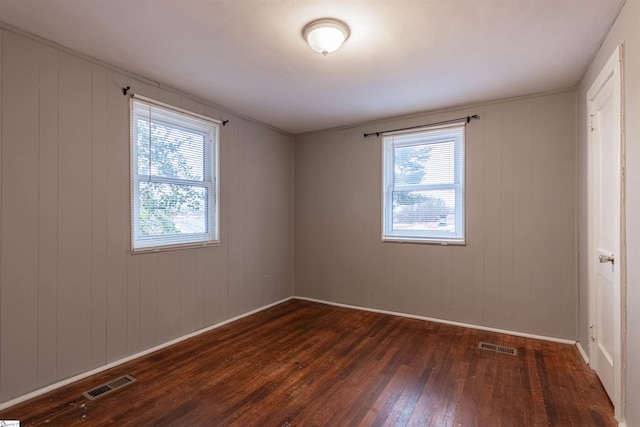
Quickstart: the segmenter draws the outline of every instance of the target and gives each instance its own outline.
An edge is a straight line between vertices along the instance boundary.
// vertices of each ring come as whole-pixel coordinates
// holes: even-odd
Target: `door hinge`
[[[595,341],[595,325],[590,325],[589,328],[589,337],[591,341]]]
[[[594,131],[594,114],[590,114],[589,127],[592,132]]]

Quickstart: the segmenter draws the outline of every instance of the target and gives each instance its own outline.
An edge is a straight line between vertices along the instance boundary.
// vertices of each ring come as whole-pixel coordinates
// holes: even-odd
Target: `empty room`
[[[640,170],[640,65],[640,0],[0,0],[0,426],[27,426],[617,426],[640,427]]]

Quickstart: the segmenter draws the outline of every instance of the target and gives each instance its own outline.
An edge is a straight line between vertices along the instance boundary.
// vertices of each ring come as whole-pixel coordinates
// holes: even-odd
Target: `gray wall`
[[[576,128],[576,92],[569,92],[491,103],[471,108],[376,123],[350,129],[334,130],[295,136],[295,295],[325,300],[567,339],[577,339]],[[478,113],[482,118],[469,124],[466,135],[466,155],[467,245],[462,247],[413,244],[381,243],[381,141],[375,137],[363,138],[363,133],[439,121]]]
[[[626,425],[631,426],[640,426],[640,407],[637,403],[640,395],[640,265],[640,220],[640,167],[640,78],[640,1],[627,1],[581,83],[578,100],[578,172],[580,251],[580,311],[579,332],[580,340],[586,343],[588,339],[588,322],[587,239],[587,126],[586,93],[617,45],[624,44],[624,63],[623,67],[624,89],[623,94],[626,122],[624,129],[626,137],[626,206],[627,228],[626,232],[627,248],[627,281],[626,392]]]
[[[62,50],[3,29],[0,33],[1,112],[0,235],[0,402],[103,365],[215,323],[292,295],[293,208],[292,201],[293,170],[292,137],[198,102],[193,99],[96,64]],[[121,88],[130,85],[133,91],[209,116],[231,120],[221,133],[221,245],[214,247],[132,256],[129,252],[129,128],[128,98],[122,95]]]

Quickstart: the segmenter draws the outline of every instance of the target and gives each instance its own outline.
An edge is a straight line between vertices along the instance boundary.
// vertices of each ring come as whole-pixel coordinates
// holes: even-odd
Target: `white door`
[[[618,47],[588,92],[589,132],[589,280],[589,297],[591,340],[589,347],[590,365],[596,371],[616,410],[616,416],[620,417],[621,375],[621,259],[620,254],[621,216],[621,107],[620,49]]]

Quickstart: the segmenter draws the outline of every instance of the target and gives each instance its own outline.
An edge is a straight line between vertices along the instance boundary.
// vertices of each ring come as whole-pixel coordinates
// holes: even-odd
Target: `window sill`
[[[417,239],[413,239],[405,237],[383,237],[381,241],[384,243],[417,244],[435,245],[442,246],[466,246],[466,241],[451,241],[433,240]]]
[[[189,249],[193,249],[206,247],[219,246],[221,243],[221,241],[215,241],[211,242],[203,242],[184,244],[165,246],[158,246],[154,247],[142,248],[131,249],[131,254],[133,255],[153,253],[173,251]]]

